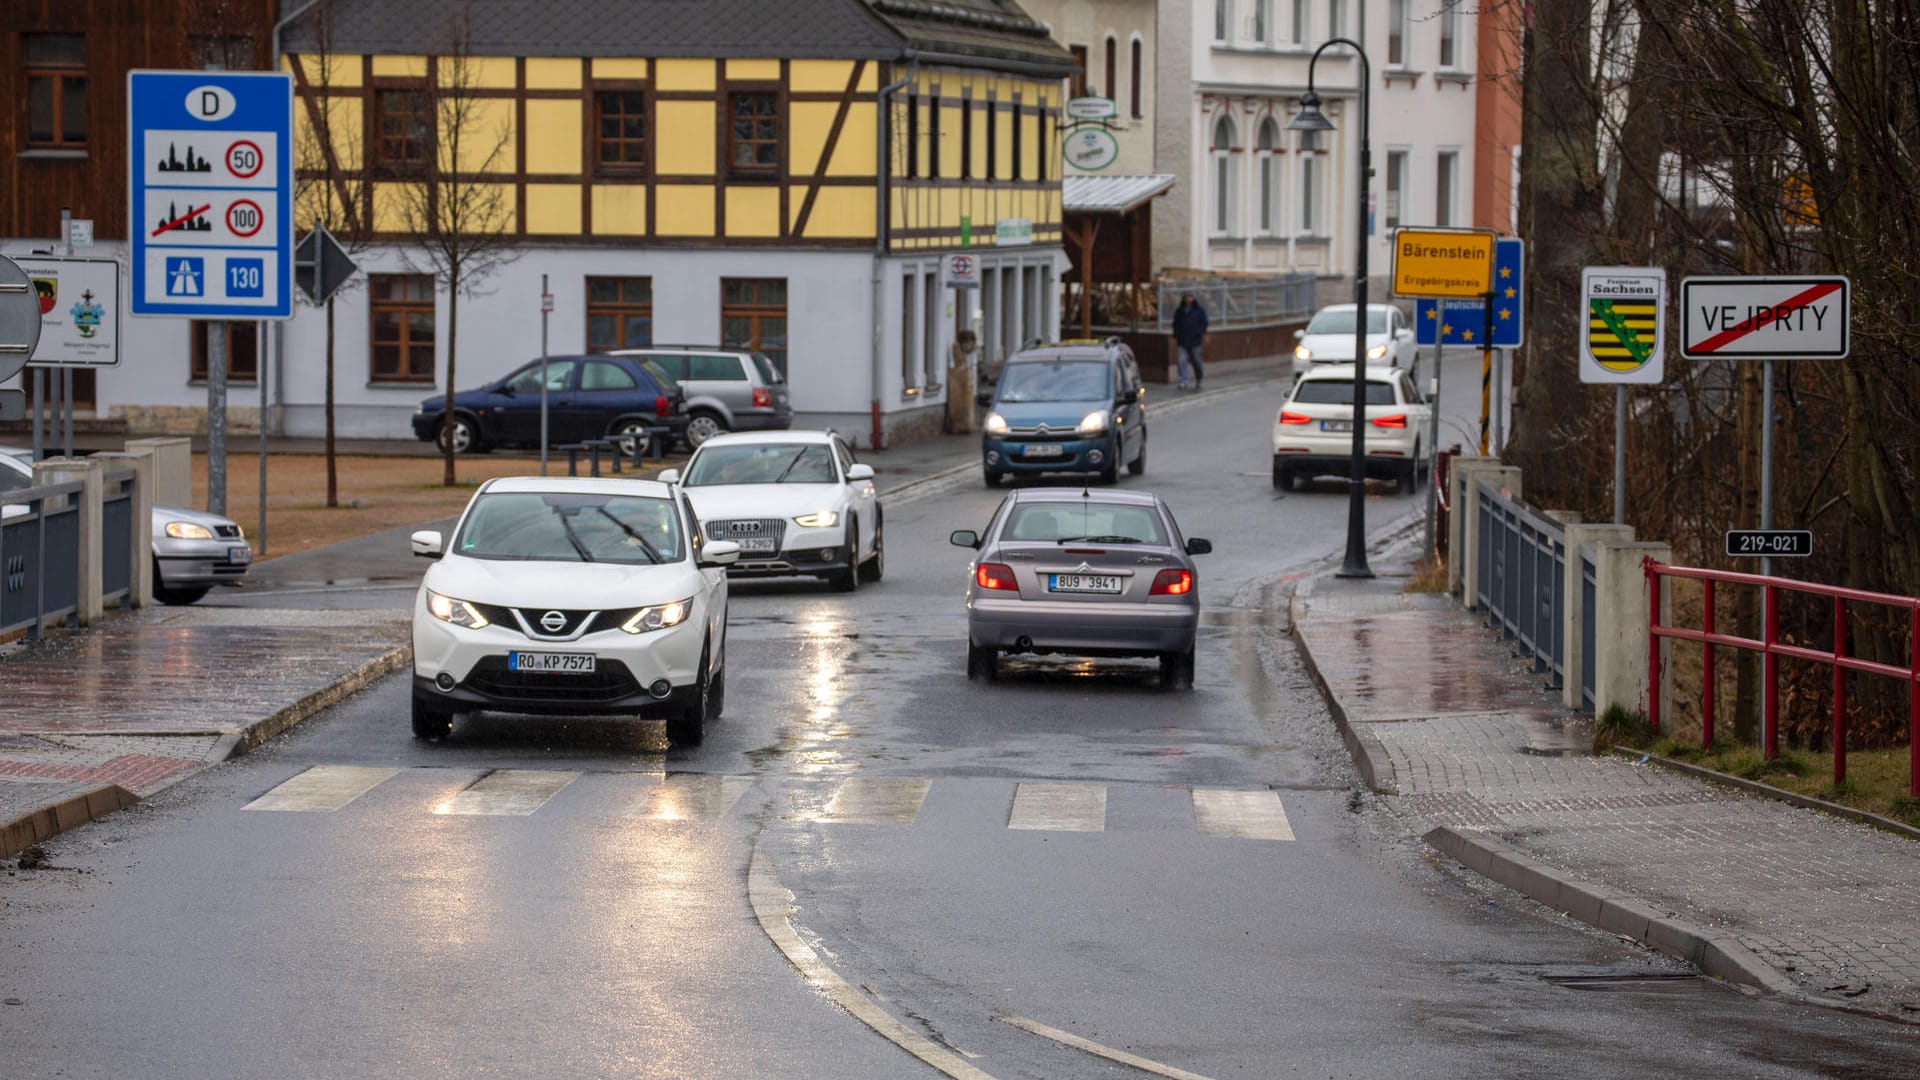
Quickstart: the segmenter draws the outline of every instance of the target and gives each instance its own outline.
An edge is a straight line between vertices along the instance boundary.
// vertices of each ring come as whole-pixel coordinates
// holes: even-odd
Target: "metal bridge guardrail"
[[[1209,317],[1209,332],[1232,328],[1265,325],[1306,318],[1315,310],[1317,277],[1309,272],[1265,277],[1195,277],[1163,278],[1158,281],[1158,328],[1163,333],[1171,333],[1173,312],[1184,294],[1192,293],[1206,309]]]
[[[1553,688],[1563,686],[1565,667],[1562,612],[1567,556],[1564,528],[1560,524],[1475,482],[1474,512],[1478,515],[1479,565],[1475,602],[1503,636],[1516,641],[1523,655],[1532,658],[1534,671],[1548,674]],[[1582,648],[1593,638],[1588,634]]]
[[[102,605],[118,604],[126,609],[134,606],[133,585],[136,575],[134,543],[137,471],[132,468],[104,472],[101,519],[102,567]]]
[[[85,486],[76,481],[0,494],[0,614],[0,634],[26,629],[28,639],[38,639],[47,627],[61,622],[78,625],[82,572],[82,508],[80,498]]]
[[[1579,559],[1581,579],[1582,613],[1581,625],[1580,708],[1589,714],[1595,711],[1596,693],[1595,689],[1597,621],[1597,570],[1590,551],[1582,549]]]

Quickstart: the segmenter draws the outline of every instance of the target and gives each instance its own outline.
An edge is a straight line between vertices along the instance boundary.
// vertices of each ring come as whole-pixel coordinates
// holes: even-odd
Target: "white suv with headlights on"
[[[884,571],[884,517],[869,465],[856,463],[845,441],[832,431],[788,431],[720,434],[703,441],[684,471],[662,471],[659,480],[680,485],[705,526],[707,539],[737,542],[741,555],[731,568],[736,575],[818,576],[826,579],[839,591],[853,591],[861,581],[880,581]]]
[[[1355,359],[1356,329],[1354,303],[1327,306],[1316,313],[1305,328],[1295,332],[1296,346],[1293,357],[1299,362],[1352,364]],[[1417,370],[1419,355],[1414,330],[1401,310],[1392,304],[1369,304],[1365,340],[1368,363]]]
[[[414,605],[412,723],[417,738],[443,738],[451,732],[454,714],[479,709],[540,714],[663,714],[674,742],[699,743],[705,723],[723,710],[728,591],[724,568],[738,556],[737,544],[706,541],[684,496],[666,484],[639,480],[515,477],[489,480],[474,494],[448,543],[438,531],[415,532],[410,539],[414,555],[437,560],[425,575]]]

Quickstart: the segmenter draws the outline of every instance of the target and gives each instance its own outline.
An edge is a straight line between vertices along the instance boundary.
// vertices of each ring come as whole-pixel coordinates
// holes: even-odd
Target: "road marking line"
[[[574,771],[500,770],[488,774],[435,808],[433,812],[439,815],[469,815],[524,816],[532,814],[581,774]]]
[[[1007,825],[1011,829],[1093,832],[1104,831],[1107,788],[1102,785],[1035,783],[1019,783]]]
[[[958,1080],[995,1080],[989,1074],[959,1058],[952,1051],[896,1019],[841,977],[802,939],[791,919],[793,894],[780,885],[775,867],[756,843],[749,861],[749,899],[757,920],[767,936],[811,985],[868,1027],[928,1065]]]
[[[658,821],[709,821],[721,819],[755,782],[753,776],[728,776],[697,774],[678,774],[667,777],[653,789],[646,806],[628,816]]]
[[[930,787],[930,781],[925,779],[854,778],[843,783],[830,799],[819,821],[825,823],[852,824],[912,824]]]
[[[1270,790],[1196,789],[1191,791],[1196,822],[1202,832],[1230,837],[1290,841],[1296,840],[1278,794]]]
[[[329,812],[337,810],[401,771],[392,767],[315,766],[284,782],[247,805],[242,809],[268,811]]]
[[[1073,1048],[1173,1080],[1210,1080],[1207,1077],[1102,1045],[1023,1017],[1013,1016],[998,1016],[998,1020]]]

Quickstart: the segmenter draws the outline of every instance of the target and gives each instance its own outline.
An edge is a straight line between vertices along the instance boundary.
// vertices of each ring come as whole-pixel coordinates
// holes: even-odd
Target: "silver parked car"
[[[999,653],[1020,653],[1159,657],[1164,687],[1191,687],[1199,612],[1195,556],[1211,552],[1210,540],[1184,538],[1167,503],[1153,493],[1111,490],[1027,489],[1014,492],[1003,501],[982,535],[966,529],[950,534],[952,544],[977,550],[968,593],[968,677],[996,678]]]
[[[611,355],[642,357],[658,365],[681,384],[686,396],[687,425],[684,438],[690,449],[696,449],[710,437],[729,431],[777,430],[791,427],[792,415],[789,390],[780,369],[763,353],[735,347],[672,345],[661,345],[615,351]]]
[[[164,604],[181,605],[196,603],[215,586],[240,583],[252,561],[252,552],[240,526],[233,520],[203,511],[155,505],[151,511],[154,598]],[[0,491],[21,490],[35,486],[29,450],[0,447]],[[29,513],[25,506],[8,505],[4,516]]]

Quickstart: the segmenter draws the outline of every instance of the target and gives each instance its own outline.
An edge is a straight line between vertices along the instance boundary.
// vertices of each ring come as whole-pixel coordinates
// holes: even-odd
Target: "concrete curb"
[[[1712,783],[1724,785],[1784,802],[1798,807],[1821,811],[1920,841],[1920,829],[1871,812],[1805,795],[1712,770],[1701,766],[1618,745],[1613,751],[1617,756],[1645,758],[1661,766]]]
[[[1352,723],[1343,705],[1333,692],[1314,658],[1313,651],[1301,629],[1300,605],[1301,593],[1297,588],[1289,600],[1288,624],[1290,632],[1299,646],[1305,665],[1329,711],[1364,783],[1376,794],[1398,795],[1397,782],[1390,759],[1383,745],[1375,736]]]
[[[264,718],[235,731],[227,732],[216,745],[211,761],[216,762],[247,753],[309,718],[411,663],[412,652],[409,644],[394,648],[366,662],[333,683]]]
[[[1448,827],[1438,827],[1421,837],[1426,843],[1479,874],[1595,928],[1629,938],[1691,964],[1709,976],[1772,994],[1808,997],[1786,976],[1767,964],[1733,936],[1704,929],[1686,921],[1666,916],[1628,895],[1566,877],[1556,869],[1529,858],[1495,839],[1471,836]]]
[[[139,802],[138,796],[115,784],[102,784],[64,799],[38,808],[0,827],[0,858],[6,858],[63,832]]]

